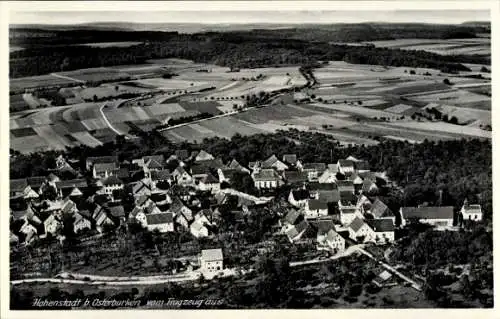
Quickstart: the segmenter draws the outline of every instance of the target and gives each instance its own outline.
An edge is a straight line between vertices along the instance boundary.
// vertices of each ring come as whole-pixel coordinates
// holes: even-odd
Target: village
[[[415,223],[430,225],[436,230],[458,230],[463,220],[482,221],[481,205],[465,203],[457,213],[452,206],[430,207],[403,207],[398,211],[393,211],[377,196],[394,186],[384,172],[371,172],[368,162],[350,156],[335,163],[304,163],[294,154],[274,155],[262,161],[250,162],[246,167],[234,160],[225,164],[204,150],[198,151],[179,150],[166,159],[164,155],[153,155],[126,161],[114,156],[88,157],[82,165],[61,155],[56,160],[56,167],[49,175],[10,180],[10,211],[11,225],[10,242],[12,247],[28,246],[47,238],[56,239],[62,243],[70,236],[81,238],[101,235],[119,228],[140,227],[150,232],[161,233],[187,232],[197,239],[210,238],[216,235],[218,227],[227,212],[219,209],[222,204],[234,198],[234,209],[229,212],[236,223],[259,210],[272,209],[271,203],[276,196],[285,189],[273,235],[284,237],[291,245],[313,240],[318,252],[325,252],[331,260],[353,252],[348,249],[357,245],[388,246],[397,240],[397,231]],[[233,272],[224,268],[224,251],[220,248],[200,250],[196,267],[208,278]],[[233,188],[233,184],[242,179],[250,181],[260,196],[251,195]],[[68,176],[78,176],[72,179],[63,179]],[[86,168],[80,173],[79,166]],[[319,261],[315,256],[311,262]]]

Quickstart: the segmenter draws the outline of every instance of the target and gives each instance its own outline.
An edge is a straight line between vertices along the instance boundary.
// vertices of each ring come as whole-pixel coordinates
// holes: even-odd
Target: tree
[[[449,123],[454,124],[458,124],[458,119],[454,116],[452,116],[449,121]]]
[[[445,78],[443,81],[444,84],[448,85],[452,85],[452,84],[448,78]]]
[[[416,73],[415,70],[410,70],[410,74],[413,75],[417,74]]]

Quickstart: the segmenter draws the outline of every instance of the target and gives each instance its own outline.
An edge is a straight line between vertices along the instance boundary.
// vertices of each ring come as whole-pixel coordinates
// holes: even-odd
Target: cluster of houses
[[[102,232],[108,227],[128,227],[132,221],[151,231],[168,232],[187,231],[197,238],[210,236],[221,220],[221,214],[218,207],[231,196],[236,196],[238,210],[233,212],[236,220],[252,213],[252,209],[266,205],[257,198],[231,189],[231,184],[238,173],[250,176],[256,188],[269,193],[285,184],[290,185],[291,190],[288,195],[289,209],[279,222],[280,230],[294,243],[313,233],[321,249],[344,249],[346,240],[381,243],[394,242],[394,229],[415,221],[423,222],[444,228],[453,226],[454,212],[452,207],[402,207],[399,212],[393,212],[377,196],[388,184],[387,177],[382,173],[371,171],[367,162],[353,157],[339,160],[335,164],[315,163],[302,163],[295,154],[285,154],[281,159],[274,155],[263,161],[251,162],[245,167],[234,159],[226,163],[203,150],[194,152],[179,150],[167,158],[163,155],[145,156],[128,161],[121,161],[115,156],[87,157],[85,164],[85,173],[73,168],[74,163],[61,156],[56,160],[57,166],[49,175],[10,180],[10,192],[11,242],[26,243],[49,236],[63,238],[69,231],[78,234],[85,231]],[[481,207],[465,203],[461,213],[464,218],[478,221],[482,219]],[[74,178],[64,179],[69,171]],[[218,264],[206,266],[217,269]]]

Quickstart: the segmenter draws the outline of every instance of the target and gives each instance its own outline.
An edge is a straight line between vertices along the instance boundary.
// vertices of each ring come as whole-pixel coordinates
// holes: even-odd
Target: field
[[[443,75],[438,70],[351,64],[343,62],[332,62],[314,71],[318,84],[295,94],[282,95],[280,104],[234,113],[235,108],[243,106],[246,96],[304,85],[306,81],[295,67],[244,69],[230,73],[228,68],[176,59],[153,60],[145,65],[78,70],[28,79],[17,79],[17,85],[35,84],[39,78],[41,84],[74,81],[108,80],[112,82],[91,88],[80,83],[66,91],[76,101],[106,99],[111,101],[95,103],[81,103],[59,107],[46,107],[12,113],[10,123],[12,148],[24,152],[47,149],[60,149],[77,144],[98,145],[114,140],[118,132],[129,137],[132,129],[150,130],[170,119],[185,118],[204,113],[223,116],[164,130],[161,134],[174,141],[200,141],[207,137],[215,136],[230,138],[236,133],[247,135],[293,129],[324,133],[344,144],[374,144],[384,139],[402,139],[417,143],[425,139],[434,140],[468,137],[491,138],[491,132],[482,129],[491,123],[491,82],[486,79],[469,78],[464,75]],[[415,120],[414,113],[423,113],[425,107],[434,107],[450,118],[454,115],[463,125],[453,125],[441,121]],[[13,105],[44,103],[25,94],[12,96]],[[165,67],[179,74],[170,79],[154,76],[142,78],[135,75],[160,73]],[[125,99],[116,98],[123,93],[137,93],[141,96]],[[310,102],[298,102],[299,95],[310,100]],[[442,83],[445,76],[451,80],[452,85]],[[128,76],[129,80],[118,80]]]
[[[367,42],[378,47],[397,48],[405,50],[421,50],[444,55],[475,55],[473,54],[489,56],[491,55],[491,48],[490,39],[486,38],[475,38],[473,39],[449,39],[445,40],[427,39],[407,39],[391,40]]]
[[[103,48],[110,47],[127,47],[140,44],[143,42],[101,42],[99,43],[89,43],[81,44],[82,46],[97,47]]]

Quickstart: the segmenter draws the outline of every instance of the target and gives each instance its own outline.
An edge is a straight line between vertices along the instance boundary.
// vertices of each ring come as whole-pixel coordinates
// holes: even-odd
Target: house
[[[324,202],[314,199],[310,199],[306,201],[306,204],[304,208],[305,212],[305,217],[309,219],[313,218],[317,218],[321,216],[327,216],[328,214],[328,204]]]
[[[337,203],[340,199],[340,193],[336,190],[321,190],[317,191],[316,196],[315,198],[322,202],[329,204],[330,203]]]
[[[75,234],[86,229],[91,229],[92,225],[91,222],[86,214],[75,213],[73,216],[74,217],[73,226],[73,230]]]
[[[379,189],[375,182],[372,181],[368,179],[365,179],[362,183],[361,188],[361,192],[364,194],[373,195],[378,193]]]
[[[234,175],[238,173],[239,171],[235,169],[218,169],[218,174],[220,183],[221,183],[225,182],[230,184]]]
[[[201,150],[196,156],[194,160],[196,162],[198,162],[210,160],[214,160],[214,157],[210,154],[203,150]]]
[[[295,171],[285,170],[283,173],[283,178],[286,183],[292,185],[299,186],[303,186],[308,180],[307,174],[301,171]]]
[[[86,160],[86,170],[89,171],[90,171],[95,164],[108,163],[118,163],[118,157],[116,156],[101,156],[99,157],[88,157]]]
[[[98,179],[105,178],[112,175],[118,169],[118,165],[115,161],[110,163],[97,163],[93,165],[92,173],[94,178]]]
[[[198,164],[193,164],[195,165],[192,165],[190,170],[191,174],[191,177],[197,181],[206,176],[209,174],[210,174],[210,170],[207,166]]]
[[[338,204],[340,209],[341,208],[355,208],[358,201],[357,197],[352,193],[349,191],[345,192],[340,191],[339,194],[340,194],[340,198]]]
[[[327,247],[337,253],[342,252],[345,250],[345,239],[332,228],[325,233],[323,234],[318,233],[318,237],[317,239],[319,246]]]
[[[354,170],[359,173],[368,172],[370,171],[370,167],[368,162],[363,160],[355,160],[357,161],[353,161],[354,166]]]
[[[319,197],[319,193],[323,191],[332,191],[337,190],[337,185],[335,184],[323,184],[315,182],[308,183],[306,187],[310,192],[312,198],[314,198],[318,199]]]
[[[109,206],[108,209],[109,213],[109,217],[113,219],[115,222],[115,224],[121,224],[125,222],[127,218],[124,208],[122,205],[116,205],[114,206]]]
[[[189,158],[190,154],[189,154],[188,150],[183,149],[181,150],[176,150],[175,153],[175,158],[180,161],[185,161]]]
[[[101,191],[101,193],[108,194],[113,194],[113,191],[117,190],[121,190],[124,189],[124,185],[123,181],[118,178],[117,176],[112,175],[108,177],[101,181],[103,187]]]
[[[297,210],[290,210],[285,216],[285,217],[279,220],[279,223],[281,227],[282,232],[286,233],[286,231],[287,231],[295,225],[304,220],[303,216],[301,212]]]
[[[239,162],[234,159],[227,165],[227,167],[225,168],[237,170],[243,172],[250,174],[250,170],[241,165]]]
[[[29,244],[35,240],[37,236],[38,233],[36,228],[31,224],[27,221],[22,225],[21,229],[20,227],[20,232],[24,234],[25,237],[24,242],[25,244]]]
[[[201,251],[200,262],[200,268],[202,272],[215,273],[223,270],[223,256],[222,249],[207,249]]]
[[[33,177],[28,177],[27,180],[28,185],[36,192],[39,192],[40,189],[43,184],[47,181],[47,177],[43,176],[35,176]]]
[[[480,205],[476,204],[469,205],[467,201],[466,199],[460,211],[462,218],[463,221],[467,220],[476,221],[481,221],[483,217],[483,214]]]
[[[343,225],[349,225],[354,219],[358,218],[362,218],[362,214],[361,213],[357,208],[353,207],[342,207],[339,209],[340,217],[340,223]]]
[[[152,191],[150,187],[145,183],[141,181],[139,181],[132,184],[131,191],[132,196],[137,200],[139,198],[143,196],[148,196],[150,195]]]
[[[145,226],[149,231],[158,230],[161,232],[174,232],[174,220],[172,212],[162,212],[158,213],[149,214],[145,215]]]
[[[346,176],[348,176],[354,173],[354,162],[350,160],[341,160],[341,159],[337,161],[338,172]]]
[[[288,165],[287,165],[281,161],[274,155],[273,155],[261,163],[261,167],[264,169],[268,169],[273,168],[277,170],[278,171],[283,171],[287,169],[288,169]]]
[[[191,184],[193,183],[193,179],[191,175],[181,166],[178,166],[174,171],[172,174],[173,177],[176,182],[181,185],[186,185]]]
[[[207,223],[206,218],[197,218],[199,219],[195,219],[193,223],[191,224],[189,228],[192,235],[197,238],[207,237],[209,233],[208,228],[204,225]]]
[[[10,182],[10,189],[9,187],[10,193],[10,197],[16,197],[24,194],[25,189],[29,187],[29,186],[26,179],[11,179]]]
[[[143,159],[144,163],[142,167],[144,172],[146,176],[150,176],[151,172],[163,170],[165,167],[165,161],[163,155],[156,155],[152,156],[147,156],[143,157]]]
[[[302,166],[302,171],[306,173],[309,181],[317,181],[319,176],[326,170],[326,165],[323,163],[304,163]]]
[[[370,242],[375,242],[376,235],[373,229],[359,217],[356,217],[351,223],[348,227],[349,232],[349,236],[353,239],[363,243]]]
[[[104,229],[105,225],[114,225],[114,222],[108,216],[108,214],[104,208],[100,206],[98,206],[94,211],[92,218],[95,220],[95,223],[97,231],[102,232]]]
[[[301,207],[305,207],[307,202],[310,198],[310,194],[308,190],[304,189],[299,189],[295,190],[291,190],[289,194],[288,199],[289,203],[294,206],[299,208]]]
[[[302,221],[288,229],[285,233],[288,239],[291,243],[298,241],[307,230],[309,227],[309,225],[306,220],[302,220]]]
[[[170,186],[172,182],[172,177],[170,171],[167,169],[163,169],[159,170],[151,171],[150,176],[151,181],[153,182],[155,186],[159,183],[168,183]]]
[[[59,196],[62,197],[71,196],[72,192],[74,194],[83,193],[88,187],[87,181],[86,180],[82,178],[77,178],[79,179],[63,180],[58,180],[53,183],[55,186]],[[77,190],[74,192],[75,187]]]
[[[452,227],[453,225],[454,214],[452,206],[442,206],[440,207],[401,207],[400,211],[401,217],[402,226],[412,223],[416,222],[428,224],[439,228]]]
[[[253,177],[254,183],[256,188],[261,189],[274,189],[282,185],[282,181],[280,177],[274,169],[262,169],[258,172],[254,173],[252,177]]]
[[[66,199],[63,203],[60,210],[61,214],[66,215],[72,215],[77,212],[78,212],[78,209],[75,203],[70,199]]]
[[[389,209],[387,205],[384,204],[381,200],[377,198],[371,205],[371,206],[368,212],[367,212],[369,216],[375,219],[391,219],[393,224],[396,224],[396,217],[393,212]]]
[[[58,220],[54,214],[46,214],[44,217],[43,224],[45,232],[45,234],[40,236],[42,238],[46,237],[49,233],[50,235],[55,236],[62,227],[62,223]]]
[[[337,179],[338,167],[336,166],[329,165],[329,167],[321,173],[321,174],[318,178],[318,182],[321,183],[336,183]]]
[[[394,222],[390,219],[375,219],[371,220],[366,220],[366,222],[373,230],[375,234],[375,242],[383,244],[384,243],[390,243],[394,242],[395,238],[394,229]]]
[[[296,166],[298,160],[297,159],[297,155],[295,154],[285,154],[284,156],[283,154],[282,162],[283,162],[288,165],[292,166]]]
[[[216,193],[220,191],[220,181],[216,177],[211,174],[208,174],[208,175],[201,179],[198,183],[198,188],[202,191],[211,191],[212,193]]]
[[[339,180],[336,182],[337,188],[339,191],[340,192],[347,192],[354,193],[355,191],[355,189],[354,184],[352,180]]]

